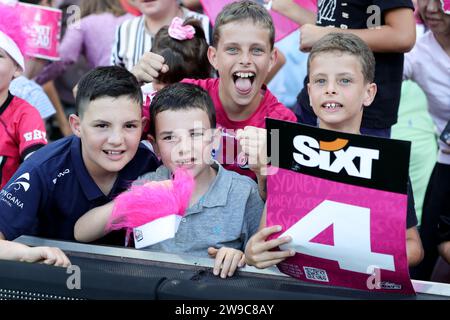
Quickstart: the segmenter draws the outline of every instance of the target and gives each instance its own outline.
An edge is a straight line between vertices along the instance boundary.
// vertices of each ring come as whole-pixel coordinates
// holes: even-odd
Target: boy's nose
[[[245,65],[250,64],[252,60],[251,57],[250,53],[249,52],[245,52],[240,55],[240,63]]]
[[[192,141],[186,137],[180,137],[179,140],[179,142],[177,146],[178,152],[180,154],[185,154],[189,153],[191,149],[191,145]]]
[[[124,138],[122,132],[118,130],[114,130],[109,137],[108,142],[111,144],[115,145],[119,145],[123,143]]]
[[[326,94],[335,94],[337,93],[335,87],[334,83],[331,81],[329,81],[326,87]]]

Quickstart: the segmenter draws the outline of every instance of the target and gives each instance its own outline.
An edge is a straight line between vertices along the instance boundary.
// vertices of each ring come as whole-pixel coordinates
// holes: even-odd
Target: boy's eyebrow
[[[337,76],[353,76],[353,73],[347,72],[341,72],[343,73],[338,73]],[[312,77],[317,77],[319,76],[326,77],[329,75],[325,73],[318,73],[316,74],[312,74]]]
[[[224,46],[238,46],[247,45],[245,44],[244,44],[236,42],[228,42],[224,41]],[[265,46],[266,44],[266,43],[262,41],[260,42],[253,42],[249,45],[252,46]]]
[[[204,131],[208,130],[202,127],[197,127],[195,128],[189,129],[188,132],[191,133],[199,130]],[[173,131],[164,131],[159,133],[160,136],[165,135],[172,134],[175,132]]]

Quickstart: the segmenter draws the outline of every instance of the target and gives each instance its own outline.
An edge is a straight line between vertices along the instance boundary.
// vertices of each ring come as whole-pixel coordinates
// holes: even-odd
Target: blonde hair
[[[126,13],[124,9],[118,0],[80,0],[81,12],[81,16],[82,18],[89,15],[94,14],[99,14],[107,12],[111,13],[115,16],[120,16]]]

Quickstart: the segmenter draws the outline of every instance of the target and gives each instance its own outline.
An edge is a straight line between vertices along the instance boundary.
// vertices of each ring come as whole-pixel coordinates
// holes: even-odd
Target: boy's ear
[[[154,150],[155,154],[159,157],[160,157],[160,152],[158,146],[156,142],[156,138],[153,135],[149,134],[147,135],[147,139],[151,144]]]
[[[81,137],[81,130],[80,125],[81,127],[81,122],[80,117],[74,114],[71,114],[69,117],[69,123],[73,133],[75,135],[78,137]]]
[[[278,60],[279,51],[278,50],[276,47],[274,47],[270,55],[269,68],[269,72],[274,67]]]
[[[366,107],[370,106],[375,98],[377,91],[377,85],[374,83],[369,83],[368,85],[367,83],[365,95],[363,102],[363,106]]]
[[[212,143],[212,147],[217,151],[220,147],[222,135],[222,130],[219,128],[214,128],[216,129],[211,129],[213,130]]]
[[[217,50],[215,47],[211,46],[209,46],[207,53],[208,59],[210,63],[214,68],[215,70],[219,69],[217,67]]]

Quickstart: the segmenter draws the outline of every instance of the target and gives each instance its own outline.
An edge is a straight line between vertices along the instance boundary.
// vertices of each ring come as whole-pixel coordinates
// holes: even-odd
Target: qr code
[[[303,267],[303,270],[304,268],[306,278],[310,280],[314,280],[324,282],[329,282],[329,280],[327,274],[325,270],[316,268],[308,267]]]

